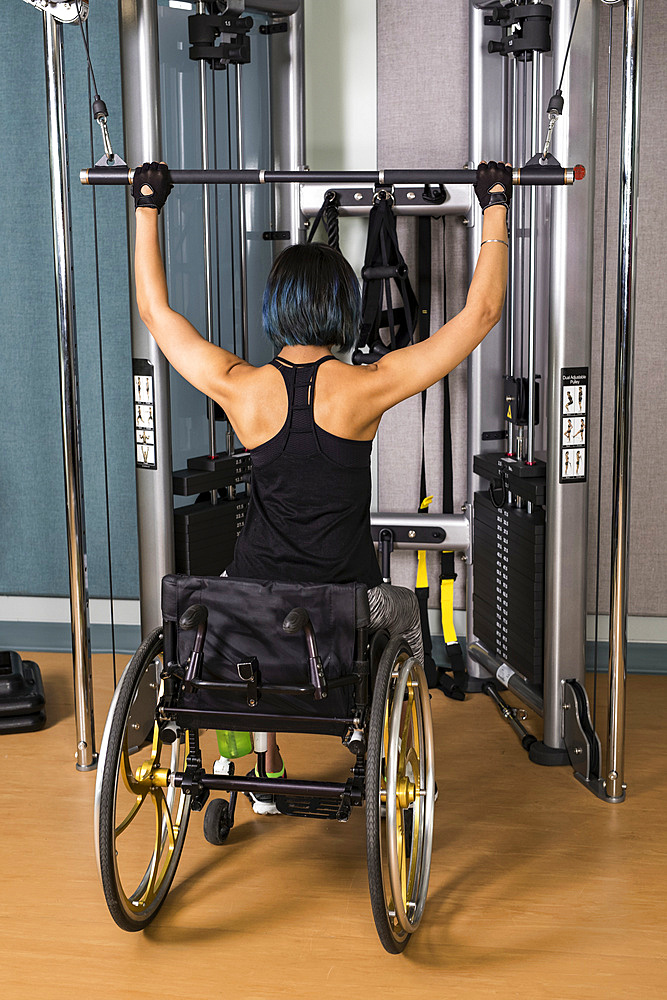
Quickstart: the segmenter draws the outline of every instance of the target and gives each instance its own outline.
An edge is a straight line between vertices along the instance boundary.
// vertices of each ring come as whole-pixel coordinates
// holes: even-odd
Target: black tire
[[[218,798],[209,803],[204,816],[203,827],[204,836],[207,842],[215,846],[220,846],[226,842],[231,831],[229,802],[222,798]]]
[[[172,883],[185,841],[190,809],[190,798],[175,788],[159,784],[154,768],[181,770],[187,750],[187,733],[170,745],[162,743],[155,722],[155,709],[160,696],[160,675],[163,651],[162,629],[157,628],[142,644],[128,665],[120,681],[106,724],[99,764],[96,806],[98,833],[99,867],[107,905],[114,920],[124,930],[137,931],[146,927],[156,916]],[[147,756],[150,776],[136,777]],[[132,830],[132,836],[118,844],[118,838]],[[152,851],[147,866],[143,860],[151,850],[152,835]],[[133,721],[132,711],[141,722]],[[143,848],[148,839],[148,852]],[[124,816],[118,823],[117,814]]]
[[[384,838],[380,799],[384,748],[385,713],[394,666],[406,660],[412,655],[410,647],[402,637],[390,639],[383,652],[378,667],[373,692],[368,732],[368,748],[366,758],[365,798],[366,818],[367,862],[372,911],[378,935],[383,946],[389,953],[398,954],[404,950],[410,937],[390,915],[388,901],[389,890],[383,863],[382,845]]]

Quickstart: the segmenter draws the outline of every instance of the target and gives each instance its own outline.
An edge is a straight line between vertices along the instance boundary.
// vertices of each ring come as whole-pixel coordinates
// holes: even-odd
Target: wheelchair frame
[[[141,930],[157,915],[174,877],[186,835],[190,810],[201,811],[213,791],[230,793],[229,801],[215,799],[208,805],[203,832],[210,843],[224,844],[233,826],[237,794],[247,792],[273,794],[280,813],[347,821],[353,807],[366,804],[367,854],[372,911],[382,945],[393,954],[402,951],[422,918],[430,871],[435,793],[432,728],[428,690],[423,670],[405,641],[382,632],[369,635],[367,616],[355,614],[354,662],[344,676],[329,682],[310,661],[311,684],[262,684],[260,665],[250,660],[237,664],[240,681],[209,681],[200,677],[206,628],[206,609],[191,605],[179,621],[180,629],[197,629],[188,663],[179,663],[176,622],[167,620],[145,640],[126,668],[110,707],[101,750],[96,791],[97,857],[110,915],[124,930]],[[338,735],[355,758],[346,782],[266,778],[265,753],[257,751],[257,777],[235,775],[233,761],[228,774],[206,773],[199,741],[199,729]],[[353,686],[353,714],[329,719],[321,715],[262,713],[258,707],[266,694],[316,695],[322,682],[325,690]],[[119,858],[119,840],[150,800],[155,810],[151,858],[138,869],[138,885],[127,892]],[[183,706],[185,692],[208,690],[245,695],[248,711],[206,710]],[[129,796],[118,822],[119,792]],[[150,746],[149,756],[136,766],[132,759]]]

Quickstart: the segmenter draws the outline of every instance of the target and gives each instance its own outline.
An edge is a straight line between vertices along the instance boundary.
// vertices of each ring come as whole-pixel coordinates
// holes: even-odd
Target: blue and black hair
[[[358,339],[360,323],[360,292],[358,280],[351,266],[339,251],[320,243],[291,245],[276,258],[268,277],[263,300],[263,323],[265,332],[278,351],[285,346],[303,345],[334,346],[346,351],[355,348]]]

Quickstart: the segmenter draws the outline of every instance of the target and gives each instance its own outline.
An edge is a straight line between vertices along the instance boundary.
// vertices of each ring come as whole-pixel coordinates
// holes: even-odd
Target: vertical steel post
[[[270,83],[271,123],[273,147],[273,165],[275,170],[302,170],[305,165],[305,87],[304,22],[303,3],[287,20],[288,32],[272,35],[270,53]],[[304,221],[300,210],[299,187],[294,184],[274,185],[275,211],[275,229],[291,232],[291,242],[303,242],[305,235]],[[273,249],[276,254],[286,246],[286,242],[275,241]]]
[[[211,187],[205,183],[202,188],[204,259],[204,271],[206,310],[206,339],[213,344],[213,299],[211,233],[211,211],[210,207]],[[200,59],[198,64],[200,97],[201,148],[202,169],[209,169],[209,137],[208,120],[207,65],[206,60]],[[212,458],[216,455],[216,434],[214,401],[207,397],[207,408],[209,439],[209,453]],[[199,2],[196,9],[199,14],[206,14],[206,4]],[[212,504],[217,504],[217,490],[212,490],[210,495]]]
[[[624,791],[623,774],[624,762],[627,631],[627,595],[630,505],[631,441],[634,351],[635,301],[636,218],[639,153],[643,0],[626,0],[624,35],[624,63],[621,132],[622,141],[621,164],[621,201],[619,231],[619,244],[614,435],[614,462],[612,524],[612,548],[609,653],[609,702],[606,789],[609,798],[621,798]]]
[[[546,390],[547,444],[547,499],[544,637],[544,747],[563,750],[563,681],[574,678],[584,685],[585,670],[588,512],[588,482],[561,482],[562,410],[562,369],[571,368],[590,369],[591,349],[597,52],[599,6],[591,0],[581,3],[562,90],[567,94],[565,112],[555,128],[552,151],[560,162],[585,163],[588,172],[584,183],[552,192],[550,236],[551,240],[548,374]],[[562,0],[555,6],[552,27],[554,73],[562,68],[577,0]]]
[[[537,279],[538,233],[538,204],[539,192],[536,187],[530,187],[530,209],[529,294],[528,368],[528,411],[526,464],[530,465],[534,464],[535,414],[535,383],[536,367],[535,360],[537,329],[537,298],[538,294]],[[538,151],[540,131],[541,105],[541,70],[542,62],[541,53],[534,51],[532,55],[531,94],[531,157]]]
[[[47,108],[52,207],[54,261],[57,310],[61,405],[70,590],[76,733],[76,768],[85,771],[96,767],[89,609],[78,382],[73,266],[72,262],[69,175],[62,25],[45,11],[44,31]]]
[[[471,164],[476,166],[482,159],[490,159],[505,148],[505,116],[502,110],[505,106],[506,90],[504,60],[488,54],[488,42],[491,36],[484,26],[485,9],[478,7],[479,0],[471,0],[469,14],[469,157]],[[472,520],[472,504],[475,491],[487,489],[487,484],[475,474],[473,468],[474,456],[498,447],[498,442],[484,442],[482,435],[489,428],[505,427],[504,413],[503,377],[506,372],[505,325],[502,320],[469,356],[467,366],[467,515]],[[468,247],[469,273],[471,277],[478,258],[481,240],[482,212],[474,198],[470,216]],[[473,643],[473,578],[475,573],[472,546],[469,551],[466,578],[466,616],[467,644]],[[472,687],[482,679],[488,679],[488,674],[472,656],[467,656],[467,665]]]
[[[508,221],[508,227],[511,231],[508,237],[509,247],[508,291],[506,309],[507,333],[507,374],[512,377],[515,373],[515,336],[517,327],[516,292],[516,285],[521,283],[518,280],[516,242],[516,236]],[[508,104],[507,143],[507,157],[514,167],[519,165],[518,142],[518,75],[517,60],[513,55],[506,59],[507,74],[511,83],[511,100]],[[507,452],[510,455],[514,454],[514,425],[509,421]]]
[[[247,228],[246,189],[245,185],[241,184],[237,187],[239,215],[240,269],[241,311],[242,327],[242,356],[246,361],[249,357],[247,287]],[[244,166],[242,96],[242,80],[241,67],[238,63],[235,67],[236,97],[237,168],[242,170]]]
[[[154,430],[157,449],[157,469],[136,468],[141,615],[142,635],[146,635],[161,623],[161,578],[174,569],[173,498],[172,477],[169,366],[138,314],[134,284],[134,207],[128,198],[128,236],[130,271],[132,357],[149,361],[153,367],[154,383]],[[129,165],[161,159],[161,143],[157,7],[157,0],[119,0],[119,20],[125,156]]]

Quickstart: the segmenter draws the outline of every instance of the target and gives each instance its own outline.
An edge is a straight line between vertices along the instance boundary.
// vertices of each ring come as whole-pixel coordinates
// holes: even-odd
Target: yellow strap
[[[418,589],[428,588],[428,576],[426,562],[426,554],[424,550],[418,550],[418,564],[415,588]],[[433,496],[427,496],[421,502],[419,511],[428,511],[429,506],[433,501]]]
[[[441,616],[444,640],[446,645],[452,644],[458,641],[454,625],[453,613],[454,613],[454,579],[443,579],[441,582]]]
[[[423,550],[419,550],[417,554],[418,556],[418,565],[416,581],[416,588],[420,589],[428,587],[428,577],[426,561],[426,552]]]

